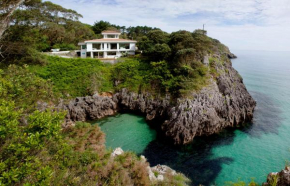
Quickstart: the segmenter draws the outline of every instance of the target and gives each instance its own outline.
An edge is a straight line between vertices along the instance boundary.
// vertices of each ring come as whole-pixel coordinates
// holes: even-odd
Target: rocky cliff
[[[160,126],[165,135],[173,139],[175,144],[183,144],[190,143],[195,136],[199,136],[210,135],[218,132],[227,127],[235,127],[245,122],[250,121],[253,117],[253,113],[256,103],[248,92],[243,82],[243,80],[238,73],[232,66],[230,60],[223,60],[223,58],[217,55],[208,66],[209,70],[213,69],[219,74],[215,77],[211,77],[207,86],[197,92],[193,92],[190,98],[182,98],[172,101],[169,95],[161,98],[155,97],[149,94],[139,94],[127,91],[125,88],[111,97],[104,97],[97,95],[80,98],[77,98],[68,104],[63,106],[69,113],[66,119],[74,121],[84,121],[90,119],[98,119],[108,115],[112,115],[119,111],[133,111],[145,115],[147,121],[151,121]]]
[[[279,172],[273,172],[269,174],[267,178],[267,182],[262,185],[264,186],[274,186],[272,185],[281,186],[289,186],[290,184],[290,167],[285,167],[285,169]]]

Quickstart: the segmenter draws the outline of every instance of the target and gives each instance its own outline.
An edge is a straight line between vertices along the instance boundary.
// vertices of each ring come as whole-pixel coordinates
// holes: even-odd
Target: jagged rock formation
[[[113,95],[113,97],[104,97],[96,95],[91,97],[77,98],[64,107],[69,111],[67,118],[73,121],[84,121],[90,119],[98,119],[115,113],[119,110],[126,111],[133,111],[145,115],[147,121],[157,121],[165,135],[173,139],[175,144],[183,144],[190,143],[195,136],[211,135],[218,132],[227,127],[234,127],[251,120],[253,117],[253,113],[256,103],[248,92],[244,84],[242,79],[232,65],[229,60],[221,62],[222,58],[220,54],[214,57],[218,60],[210,68],[214,68],[218,74],[217,78],[210,78],[208,85],[198,92],[193,92],[191,98],[183,99],[181,98],[176,101],[172,102],[169,95],[161,98],[156,98],[149,94],[139,94],[131,92],[125,89]]]
[[[274,172],[269,174],[267,178],[267,182],[262,185],[264,186],[270,186],[274,185],[279,186],[289,186],[290,184],[290,167],[285,167],[285,169],[279,172]]]
[[[60,103],[57,107],[59,109],[63,109],[68,111],[68,113],[66,117],[67,121],[67,122],[76,121],[81,121],[94,120],[102,118],[106,116],[110,116],[115,114],[117,110],[117,106],[115,102],[110,98],[112,97],[104,97],[97,94],[93,95],[95,96],[79,97],[78,97],[67,104]]]
[[[171,108],[168,112],[169,118],[163,123],[162,128],[166,133],[166,135],[174,139],[175,143],[184,144],[191,142],[195,136],[210,135],[219,131],[227,127],[234,127],[242,123],[249,121],[253,118],[253,113],[256,103],[248,92],[243,82],[242,78],[238,75],[237,71],[233,69],[230,63],[224,65],[225,70],[221,73],[217,80],[211,79],[210,83],[199,92],[193,94],[193,99],[182,100],[179,104]],[[223,68],[221,67],[217,69]]]

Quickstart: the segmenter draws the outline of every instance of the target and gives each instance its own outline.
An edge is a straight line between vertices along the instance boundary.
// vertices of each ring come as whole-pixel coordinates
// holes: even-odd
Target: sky
[[[94,22],[102,20],[107,21],[113,24],[125,26],[144,26],[157,27],[169,33],[180,30],[186,30],[191,31],[202,28],[204,23],[209,36],[215,38],[230,47],[231,50],[255,50],[278,51],[290,51],[290,0],[49,0],[66,8],[73,9],[84,16],[80,21],[93,25]]]

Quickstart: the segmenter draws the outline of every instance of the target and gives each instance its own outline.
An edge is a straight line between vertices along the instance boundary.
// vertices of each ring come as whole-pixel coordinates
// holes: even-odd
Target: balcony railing
[[[97,49],[93,48],[92,51],[131,51],[134,49]]]

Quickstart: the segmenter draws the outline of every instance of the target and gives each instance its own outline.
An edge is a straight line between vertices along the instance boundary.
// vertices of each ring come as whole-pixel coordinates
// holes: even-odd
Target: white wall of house
[[[86,50],[81,50],[81,58],[86,58]]]
[[[136,48],[136,44],[134,43],[130,43],[130,50],[134,50],[134,52]]]
[[[87,43],[87,51],[92,51],[92,43]]]
[[[137,49],[136,44],[137,43],[121,42],[109,42],[105,43],[98,43],[101,44],[101,48],[99,49],[93,48],[93,43],[86,43],[80,44],[81,50],[81,58],[87,58],[89,55],[91,58],[95,58],[93,57],[98,55],[96,55],[96,52],[104,52],[98,57],[109,58],[117,58],[122,56],[122,53],[126,53],[130,55],[135,55],[135,50]],[[117,48],[113,49],[110,48],[112,48],[112,44],[117,45]],[[127,47],[123,47],[122,43],[126,43],[128,44]],[[83,48],[84,44],[87,47]],[[121,45],[121,49],[120,47]]]

